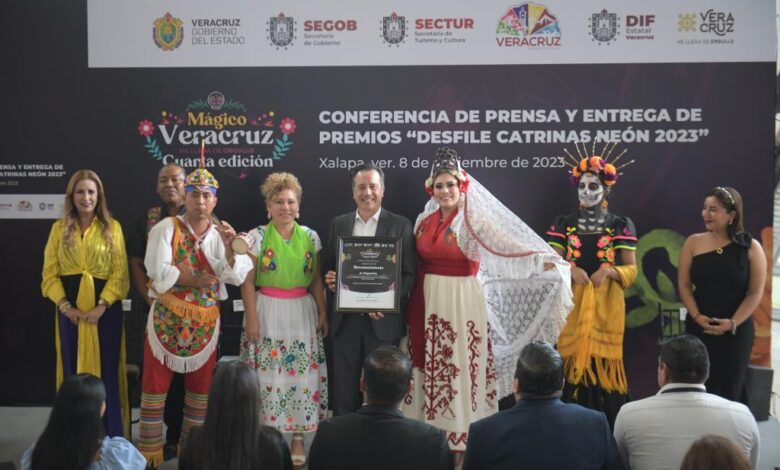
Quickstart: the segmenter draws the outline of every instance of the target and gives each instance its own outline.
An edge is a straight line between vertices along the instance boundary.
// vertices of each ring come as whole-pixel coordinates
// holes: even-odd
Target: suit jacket
[[[463,470],[488,469],[516,469],[520,468],[537,469],[624,469],[612,434],[604,414],[575,404],[565,404],[555,397],[547,399],[521,400],[512,408],[475,422],[470,426]]]
[[[401,314],[388,314],[382,319],[371,322],[376,336],[379,340],[389,342],[398,342],[405,333],[405,308],[409,293],[413,285],[416,271],[416,257],[415,242],[410,221],[404,217],[393,213],[382,208],[379,217],[375,236],[382,237],[398,237],[402,238],[401,275],[401,289],[400,294]],[[352,236],[355,219],[355,211],[334,218],[329,227],[327,243],[323,248],[322,261],[323,273],[336,270],[336,257],[338,250],[338,236]],[[330,335],[335,335],[341,323],[343,314],[333,310],[333,296],[328,294],[329,326]]]
[[[357,412],[344,415],[321,422],[311,446],[309,457],[309,470],[323,470],[332,469],[347,470],[351,469],[394,470],[450,470],[452,466],[452,458],[444,433],[431,425],[404,417],[401,411],[392,407],[377,405],[364,405]]]

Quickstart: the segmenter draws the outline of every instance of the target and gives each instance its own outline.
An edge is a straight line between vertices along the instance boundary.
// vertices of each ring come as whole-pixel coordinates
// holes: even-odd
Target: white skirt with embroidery
[[[241,358],[257,371],[259,379],[261,404],[264,423],[283,432],[307,432],[316,431],[320,419],[324,417],[327,410],[327,372],[322,338],[317,332],[317,310],[315,302],[311,295],[293,299],[280,299],[256,293],[257,316],[260,324],[260,333],[256,343],[249,342],[243,332],[241,339]]]
[[[461,277],[427,274],[424,281],[425,313],[425,360],[424,369],[413,368],[414,385],[411,393],[405,397],[402,409],[406,416],[424,421],[445,431],[452,451],[465,451],[468,428],[471,423],[497,412],[496,377],[493,362],[484,293],[476,277]]]

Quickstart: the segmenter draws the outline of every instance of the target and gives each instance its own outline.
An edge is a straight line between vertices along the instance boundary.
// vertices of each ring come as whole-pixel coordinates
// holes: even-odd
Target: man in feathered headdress
[[[201,167],[188,174],[185,180],[185,214],[161,220],[150,232],[144,263],[150,280],[149,296],[154,299],[148,320],[144,354],[139,448],[153,467],[159,466],[163,462],[162,415],[167,393],[174,372],[185,374],[185,409],[180,442],[180,449],[192,427],[203,423],[216,355],[219,332],[219,301],[227,299],[225,282],[239,286],[253,266],[248,256],[235,254],[230,245],[236,233],[227,222],[213,223],[212,214],[217,202],[218,181],[204,166],[202,160]]]

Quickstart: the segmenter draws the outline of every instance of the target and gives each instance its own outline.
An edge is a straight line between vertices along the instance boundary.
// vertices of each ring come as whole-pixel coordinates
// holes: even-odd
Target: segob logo
[[[179,47],[183,40],[183,24],[181,19],[174,17],[168,12],[164,16],[155,20],[153,24],[153,39],[155,44],[164,51],[172,51]]]
[[[295,22],[293,17],[285,16],[282,12],[280,14],[269,19],[268,26],[269,40],[278,48],[285,48],[293,43],[296,38],[295,35]]]
[[[407,24],[405,16],[399,16],[394,12],[389,16],[383,17],[382,24],[382,34],[384,41],[390,45],[395,45],[397,46],[404,41],[406,34],[406,28]]]
[[[592,14],[590,20],[590,33],[592,40],[596,41],[599,45],[604,44],[608,45],[611,42],[617,38],[619,25],[619,19],[616,13],[609,13],[606,9],[602,9],[599,13]]]
[[[561,33],[559,21],[545,5],[527,2],[519,5],[510,7],[500,18],[496,29],[497,41],[498,46],[515,47],[528,47],[535,48],[556,47],[560,46]]]

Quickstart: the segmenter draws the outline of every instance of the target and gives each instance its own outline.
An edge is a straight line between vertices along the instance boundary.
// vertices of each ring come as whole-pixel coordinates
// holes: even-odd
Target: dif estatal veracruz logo
[[[140,121],[137,128],[147,154],[164,165],[174,163],[186,168],[196,168],[200,162],[200,145],[203,140],[206,145],[206,166],[213,168],[237,168],[242,170],[238,178],[247,177],[249,168],[270,168],[289,154],[294,142],[292,138],[297,129],[296,120],[290,117],[281,118],[274,110],[259,112],[250,112],[243,103],[235,99],[228,99],[219,91],[214,91],[205,98],[196,99],[187,104],[183,111],[160,110],[156,120],[145,118]]]

